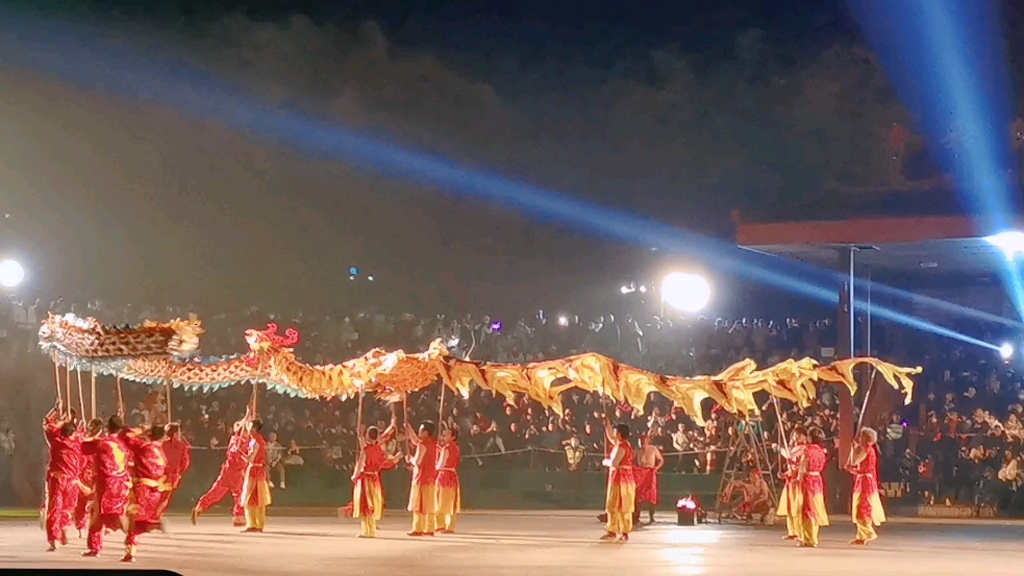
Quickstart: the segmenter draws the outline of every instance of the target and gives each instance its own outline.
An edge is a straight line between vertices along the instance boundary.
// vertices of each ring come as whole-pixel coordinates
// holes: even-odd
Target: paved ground
[[[697,527],[679,527],[666,522],[637,531],[627,544],[596,542],[602,531],[593,516],[569,512],[542,514],[468,514],[460,519],[459,534],[427,539],[407,538],[408,517],[397,515],[384,518],[378,540],[355,540],[356,521],[325,518],[270,518],[270,531],[261,535],[240,535],[225,517],[204,517],[196,528],[178,516],[170,520],[172,533],[144,536],[137,568],[165,568],[187,575],[362,575],[471,576],[553,574],[619,575],[632,572],[636,576],[704,574],[813,576],[847,574],[880,576],[886,574],[1016,574],[1024,561],[1024,526],[991,524],[952,525],[897,523],[885,526],[881,541],[864,549],[848,546],[853,526],[843,522],[824,530],[822,547],[803,550],[783,541],[778,528],[706,525]],[[35,520],[0,520],[0,568],[117,568],[121,538],[109,537],[108,552],[98,560],[79,557],[85,542],[72,537],[69,547],[47,554],[44,538]]]

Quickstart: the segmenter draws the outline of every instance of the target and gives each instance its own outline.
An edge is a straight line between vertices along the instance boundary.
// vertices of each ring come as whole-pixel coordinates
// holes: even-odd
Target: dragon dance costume
[[[419,441],[415,459],[408,508],[413,515],[412,530],[409,534],[414,536],[433,535],[437,529],[437,505],[436,492],[437,470],[437,443],[431,436]]]
[[[51,550],[56,548],[56,544],[66,544],[66,529],[72,522],[74,511],[78,503],[81,485],[80,476],[82,455],[82,434],[77,430],[66,437],[62,431],[63,423],[53,418],[46,418],[44,422],[44,432],[49,451],[49,462],[46,477],[45,529]]]
[[[242,497],[245,508],[246,531],[253,532],[261,532],[265,529],[266,515],[266,509],[272,502],[266,466],[267,462],[266,443],[261,434],[253,429],[249,443],[249,463],[242,492]]]
[[[437,466],[436,486],[435,484],[437,517],[436,525],[438,530],[443,533],[453,533],[456,515],[461,512],[461,494],[458,469],[461,458],[459,447],[455,441],[450,441],[441,446]]]

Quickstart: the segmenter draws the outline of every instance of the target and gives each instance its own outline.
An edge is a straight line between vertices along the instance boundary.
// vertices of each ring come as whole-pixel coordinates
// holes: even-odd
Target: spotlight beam
[[[982,235],[995,235],[1012,229],[1013,217],[1020,213],[1016,185],[1017,164],[1010,146],[1009,132],[1013,110],[1001,23],[993,2],[988,0],[891,2],[887,0],[848,0],[851,9],[901,101],[918,122],[943,170],[956,176],[960,195],[971,210],[980,216]],[[1008,259],[997,263],[1001,279],[1020,317],[1024,320],[1024,285],[1016,263]]]
[[[467,169],[436,156],[412,151],[348,131],[311,116],[271,109],[230,86],[212,80],[209,75],[165,55],[150,59],[140,50],[125,50],[102,39],[85,26],[55,25],[16,17],[0,18],[0,59],[8,64],[55,77],[63,81],[144,102],[155,102],[175,108],[187,114],[222,122],[238,130],[271,139],[318,158],[346,162],[365,171],[457,193],[464,197],[501,204],[507,208],[568,224],[585,232],[643,246],[659,246],[677,253],[689,254],[704,260],[713,255],[718,267],[741,277],[833,305],[839,304],[833,282],[824,285],[772,270],[780,264],[727,244],[678,229],[652,219],[579,200],[509,179],[497,173]],[[991,349],[998,347],[882,306],[872,306],[874,316]]]

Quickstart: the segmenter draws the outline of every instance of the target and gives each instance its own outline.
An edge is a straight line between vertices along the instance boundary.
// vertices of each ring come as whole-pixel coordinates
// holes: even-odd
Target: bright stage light
[[[7,288],[13,288],[18,286],[24,279],[25,275],[25,271],[21,264],[13,260],[5,260],[0,263],[0,285]]]
[[[557,322],[559,326],[566,327],[569,325],[569,320],[567,316],[563,315],[562,315],[558,317]]]
[[[1013,259],[1019,255],[1024,254],[1024,232],[1016,230],[1007,230],[1002,232],[985,237],[984,240],[993,246],[1001,250],[1008,259]]]
[[[1014,348],[1012,344],[1008,343],[1005,343],[1000,346],[998,351],[1000,356],[1003,360],[1008,360],[1013,356],[1014,352]]]
[[[706,307],[711,298],[711,286],[705,278],[699,275],[676,272],[666,276],[661,285],[662,300],[679,311],[692,313],[698,312]]]

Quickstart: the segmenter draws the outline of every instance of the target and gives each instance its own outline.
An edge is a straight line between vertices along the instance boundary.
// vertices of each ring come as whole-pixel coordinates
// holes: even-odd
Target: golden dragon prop
[[[473,362],[452,357],[439,339],[434,341],[426,351],[415,353],[377,349],[340,364],[310,365],[296,359],[293,348],[299,341],[299,332],[289,328],[282,337],[273,323],[263,330],[246,330],[247,354],[203,359],[191,355],[198,349],[198,339],[203,330],[196,319],[161,324],[148,321],[137,327],[111,328],[91,319],[50,316],[40,330],[40,346],[46,353],[57,354],[58,361],[144,383],[168,383],[176,387],[213,389],[248,382],[260,382],[285,395],[309,398],[355,397],[361,390],[391,402],[439,382],[466,398],[475,385],[511,401],[523,394],[554,412],[562,413],[561,393],[573,389],[599,394],[642,411],[651,393],[665,396],[699,423],[703,422],[701,402],[709,398],[731,413],[752,416],[759,411],[753,395],[761,391],[806,407],[813,403],[820,383],[841,384],[855,394],[857,386],[854,370],[859,366],[870,366],[909,403],[912,397],[914,384],[910,376],[921,373],[921,368],[901,368],[874,358],[854,358],[820,366],[814,359],[788,360],[759,371],[753,359],[742,360],[716,375],[687,377],[654,374],[616,361],[595,352],[522,365]]]

